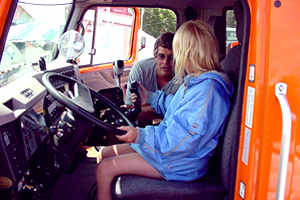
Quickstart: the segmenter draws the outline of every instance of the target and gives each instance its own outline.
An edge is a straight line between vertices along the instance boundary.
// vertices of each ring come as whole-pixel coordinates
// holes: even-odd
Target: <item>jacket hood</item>
[[[184,79],[184,86],[187,87],[187,88],[199,83],[204,80],[208,79],[212,79],[216,81],[221,85],[222,85],[224,89],[229,96],[232,96],[233,92],[233,86],[228,76],[223,72],[213,71],[209,71],[211,72],[206,72],[198,76],[187,75]]]

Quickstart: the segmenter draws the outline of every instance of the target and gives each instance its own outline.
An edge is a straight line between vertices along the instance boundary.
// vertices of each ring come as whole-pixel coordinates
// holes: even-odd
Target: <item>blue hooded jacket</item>
[[[208,161],[218,143],[218,137],[222,134],[225,122],[230,109],[230,99],[233,92],[233,87],[227,76],[223,73],[213,71],[204,73],[197,77],[187,75],[184,80],[184,84],[180,87],[174,96],[170,98],[165,98],[166,102],[162,102],[167,108],[164,119],[158,126],[147,126],[144,128],[139,128],[139,135],[136,142],[130,146],[138,153],[152,166],[157,169],[166,180],[174,180],[189,181],[197,179],[201,177],[206,173],[208,166]]]

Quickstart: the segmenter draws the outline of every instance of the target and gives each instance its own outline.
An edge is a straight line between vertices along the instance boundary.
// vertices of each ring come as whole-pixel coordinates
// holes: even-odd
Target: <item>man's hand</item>
[[[149,94],[148,90],[144,87],[143,86],[142,84],[138,83],[139,85],[139,90],[141,101],[141,105],[144,105],[145,104]],[[131,101],[134,105],[136,103],[137,99],[137,94],[133,93],[131,93]]]
[[[124,135],[116,135],[117,138],[121,141],[123,141],[127,143],[134,143],[138,135],[138,129],[134,127],[128,126],[122,126],[118,128],[121,130],[127,131],[128,132]]]
[[[134,105],[136,102],[138,97],[136,93],[131,93],[131,101]]]

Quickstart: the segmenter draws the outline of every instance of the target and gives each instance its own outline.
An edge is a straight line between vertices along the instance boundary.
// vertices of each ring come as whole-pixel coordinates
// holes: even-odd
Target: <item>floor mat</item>
[[[63,174],[59,179],[54,188],[52,195],[51,200],[87,200],[88,198],[88,193],[93,184],[96,182],[96,169],[97,165],[96,160],[95,158],[86,158],[83,162],[79,164],[77,168],[74,170],[72,174]]]

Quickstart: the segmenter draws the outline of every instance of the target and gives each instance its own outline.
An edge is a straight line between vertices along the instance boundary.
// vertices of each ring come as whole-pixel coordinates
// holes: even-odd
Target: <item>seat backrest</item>
[[[226,58],[231,58],[237,63],[233,64],[233,62],[229,65],[224,65],[223,70],[227,73],[231,80],[234,85],[235,91],[233,95],[232,102],[232,108],[230,113],[228,119],[226,126],[224,130],[221,158],[221,175],[223,184],[229,192],[230,199],[232,199],[235,183],[235,179],[237,159],[238,154],[239,142],[240,129],[241,117],[241,101],[237,101],[240,95],[236,92],[239,85],[239,78],[238,80],[240,62],[239,61],[241,53],[241,47],[240,45],[233,48],[229,53]]]
[[[222,144],[221,163],[221,175],[223,184],[229,193],[229,199],[233,199],[235,183],[239,142],[240,131],[241,115],[242,98],[242,94],[238,92],[240,86],[241,80],[239,79],[240,75],[241,53],[242,45],[243,13],[242,9],[242,5],[238,0],[234,5],[234,12],[237,22],[237,37],[240,43],[240,44],[232,48],[221,63],[223,71],[228,75],[232,82],[235,90],[232,99],[232,108],[230,113],[228,119],[224,132]]]

